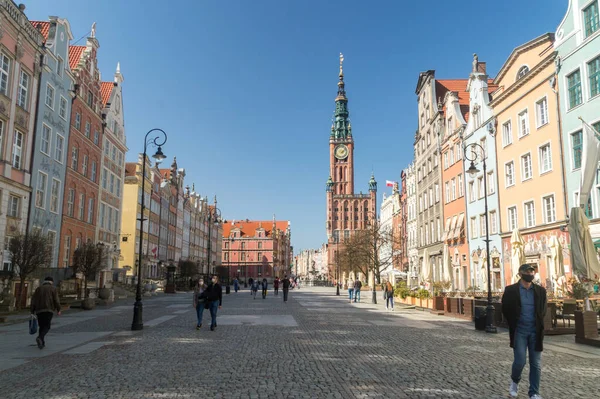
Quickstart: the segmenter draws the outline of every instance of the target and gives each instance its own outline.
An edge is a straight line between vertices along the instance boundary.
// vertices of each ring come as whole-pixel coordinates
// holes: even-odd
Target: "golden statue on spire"
[[[340,60],[340,68],[339,77],[343,77],[343,65],[344,57],[342,53],[340,52],[339,58]]]

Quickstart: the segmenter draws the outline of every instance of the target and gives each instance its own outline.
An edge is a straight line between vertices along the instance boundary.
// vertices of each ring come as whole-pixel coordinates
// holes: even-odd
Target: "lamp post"
[[[142,170],[141,177],[142,181],[141,194],[141,209],[139,221],[140,221],[140,238],[138,246],[137,288],[136,289],[136,300],[134,306],[134,312],[131,330],[143,330],[143,320],[142,316],[143,310],[141,290],[141,274],[142,264],[143,238],[145,202],[145,179],[147,151],[148,144],[152,144],[157,147],[157,152],[152,156],[158,163],[166,158],[162,151],[162,146],[167,142],[167,134],[161,129],[156,128],[147,132],[144,139],[144,148],[142,162]],[[156,132],[154,138],[148,138],[152,132]]]
[[[467,171],[473,179],[480,171],[475,165],[475,161],[481,158],[483,170],[484,192],[484,209],[486,232],[486,239],[485,237],[486,249],[487,282],[488,288],[486,314],[486,332],[491,333],[497,333],[497,329],[494,325],[494,316],[495,310],[492,304],[491,279],[491,274],[490,245],[488,219],[488,205],[487,196],[488,192],[487,185],[487,174],[485,149],[479,143],[473,143],[469,145],[473,148],[469,157],[466,145],[463,152],[466,160],[470,161],[470,165]],[[478,147],[480,151],[476,151]]]
[[[336,249],[335,253],[336,267],[337,276],[336,283],[336,296],[340,296],[340,270],[338,258],[338,253]]]

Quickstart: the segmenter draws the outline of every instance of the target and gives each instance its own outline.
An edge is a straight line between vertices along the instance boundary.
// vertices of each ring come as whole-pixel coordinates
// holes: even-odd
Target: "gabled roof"
[[[137,163],[133,162],[127,162],[125,165],[125,176],[135,176],[137,175],[136,170],[137,172]]]
[[[469,79],[441,79],[436,81],[436,94],[438,98],[443,100],[447,92],[455,92],[458,94],[459,104],[464,118],[468,123],[470,97],[469,93],[466,89],[469,81]],[[497,84],[493,83],[494,79],[488,79],[488,93],[492,93],[498,88]],[[445,113],[445,103],[443,110]]]
[[[114,87],[114,83],[112,82],[101,82],[100,92],[103,106],[106,106],[107,103],[110,98],[110,96]]]
[[[494,82],[499,82],[504,76],[516,60],[520,54],[539,44],[540,44],[549,39],[549,40],[554,41],[554,33],[546,33],[530,41],[515,48],[511,53],[501,68],[498,74],[494,80]]]
[[[84,46],[69,46],[69,63],[71,70],[77,69],[76,68],[83,53],[83,51],[87,48]]]
[[[266,221],[241,221],[233,223],[229,222],[223,224],[223,237],[228,239],[233,229],[241,229],[241,238],[251,238],[256,236],[256,231],[261,228],[265,231],[265,235],[267,238],[272,236],[273,222],[271,219]],[[289,221],[276,221],[275,225],[278,230],[285,232],[289,225]]]
[[[48,38],[50,26],[50,22],[46,21],[30,21],[33,27],[39,31],[41,33],[44,38],[44,42],[49,39]]]

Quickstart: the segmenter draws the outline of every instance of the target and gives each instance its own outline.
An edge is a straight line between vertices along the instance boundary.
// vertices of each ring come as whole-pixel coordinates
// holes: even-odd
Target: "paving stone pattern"
[[[221,323],[214,332],[209,331],[210,318],[208,310],[204,315],[204,325],[200,331],[195,331],[195,313],[191,305],[191,294],[165,295],[144,300],[144,331],[129,332],[133,308],[120,302],[118,306],[62,316],[69,322],[57,323],[47,338],[47,348],[41,351],[36,347],[24,324],[0,327],[0,371],[0,397],[5,398],[233,398],[506,398],[512,355],[505,330],[496,335],[474,331],[472,323],[465,321],[397,307],[395,312],[386,312],[379,297],[379,305],[370,305],[370,295],[363,295],[363,303],[355,304],[335,295],[332,288],[304,288],[291,291],[287,304],[270,292],[266,299],[252,300],[248,290],[224,296]],[[547,348],[542,357],[542,397],[547,398],[597,398],[600,373],[600,350],[573,345],[573,336],[547,337]],[[528,369],[526,365],[520,398],[526,398]]]

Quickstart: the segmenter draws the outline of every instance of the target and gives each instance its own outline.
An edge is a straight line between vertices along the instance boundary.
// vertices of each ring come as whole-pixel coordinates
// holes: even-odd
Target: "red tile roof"
[[[453,92],[457,92],[459,100],[459,104],[464,118],[468,123],[469,113],[469,105],[470,97],[468,92],[466,91],[468,79],[441,79],[436,81],[436,96],[443,101],[445,94],[450,91]],[[488,79],[488,93],[493,93],[498,87],[498,85],[493,83],[493,79]]]
[[[71,70],[74,70],[77,66],[83,52],[86,48],[85,46],[69,46],[69,62]]]
[[[100,89],[102,102],[105,107],[107,103],[110,98],[111,93],[114,86],[114,82],[101,82],[101,87]]]
[[[268,221],[243,221],[235,221],[235,225],[232,224],[232,221],[227,221],[229,222],[223,224],[223,237],[229,237],[232,230],[237,228],[241,228],[242,235],[241,233],[242,238],[251,238],[256,236],[256,230],[260,228],[264,229],[266,237],[271,237],[272,234],[273,222],[272,220]],[[285,232],[288,226],[289,221],[275,221],[277,229]]]
[[[162,176],[166,179],[170,179],[171,175],[171,169],[159,169],[160,172]]]
[[[48,38],[49,31],[50,27],[50,22],[44,21],[30,21],[33,27],[37,29],[42,35],[44,38],[45,42]]]

